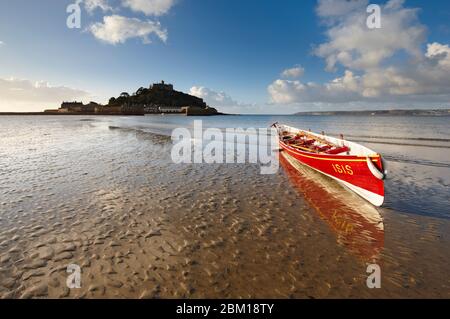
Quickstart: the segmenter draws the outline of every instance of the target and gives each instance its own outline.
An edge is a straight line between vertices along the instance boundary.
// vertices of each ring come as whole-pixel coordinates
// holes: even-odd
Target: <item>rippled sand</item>
[[[216,297],[235,298],[450,297],[449,262],[450,224],[449,220],[375,209],[329,180],[311,177],[314,172],[298,171],[289,165],[289,159],[282,158],[280,171],[274,175],[260,175],[258,165],[174,165],[170,159],[170,138],[136,130],[113,127],[99,120],[85,121],[81,118],[55,119],[48,117],[45,123],[30,118],[20,127],[2,119],[0,161],[0,298],[133,298]],[[366,266],[374,261],[382,267],[382,289],[369,290],[366,285]],[[82,270],[80,289],[67,289],[68,264],[78,264]]]

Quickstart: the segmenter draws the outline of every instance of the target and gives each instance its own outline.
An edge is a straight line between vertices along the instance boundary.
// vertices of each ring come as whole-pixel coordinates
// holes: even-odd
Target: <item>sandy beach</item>
[[[271,175],[261,175],[257,164],[173,164],[170,157],[171,139],[165,132],[185,119],[158,120],[160,132],[154,134],[155,122],[151,117],[144,118],[148,125],[125,118],[57,117],[0,118],[0,298],[347,298],[415,298],[450,298],[449,262],[450,258],[450,215],[446,205],[425,207],[418,202],[421,209],[413,210],[414,204],[401,205],[410,192],[422,188],[434,198],[446,198],[441,192],[449,187],[446,174],[438,173],[442,186],[432,189],[420,179],[399,182],[408,175],[392,175],[398,189],[405,187],[405,198],[399,198],[390,183],[391,196],[386,208],[376,209],[328,179],[316,176],[307,169],[293,170],[288,158],[282,157],[278,173]],[[373,290],[366,287],[366,266],[376,262],[382,267],[382,288]],[[81,266],[81,289],[69,289],[66,284],[68,263]],[[401,171],[401,163],[390,160],[391,170]],[[243,117],[244,123],[253,119]]]

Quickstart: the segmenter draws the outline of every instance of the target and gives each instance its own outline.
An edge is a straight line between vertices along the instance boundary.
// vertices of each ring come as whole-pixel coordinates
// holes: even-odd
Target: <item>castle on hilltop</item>
[[[174,89],[172,84],[166,84],[163,79],[161,82],[162,83],[157,83],[150,85],[150,89],[164,90],[169,91],[173,91],[173,89]]]

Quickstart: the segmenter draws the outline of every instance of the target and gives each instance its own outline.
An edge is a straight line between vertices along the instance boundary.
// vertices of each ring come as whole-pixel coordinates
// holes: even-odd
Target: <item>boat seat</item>
[[[315,141],[314,139],[310,139],[312,140],[307,140],[303,142],[302,141],[302,145],[306,145],[305,146],[313,144]]]
[[[333,147],[329,145],[325,145],[325,146],[318,147],[317,149],[319,152],[323,152],[327,151]]]
[[[330,154],[335,155],[350,151],[350,148],[346,146],[341,146],[343,147],[333,148],[325,152],[326,154]]]

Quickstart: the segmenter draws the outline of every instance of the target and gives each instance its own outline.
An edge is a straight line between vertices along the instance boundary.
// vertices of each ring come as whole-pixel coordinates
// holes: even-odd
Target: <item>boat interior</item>
[[[342,143],[342,145],[336,144],[318,136],[304,131],[300,131],[296,134],[289,131],[282,130],[280,133],[280,139],[287,145],[300,150],[313,153],[320,153],[332,155],[346,155],[350,154],[350,148]]]
[[[287,145],[297,149],[300,151],[308,152],[318,154],[322,154],[344,156],[373,157],[379,157],[379,154],[368,148],[360,144],[346,140],[341,134],[341,138],[337,138],[323,134],[325,133],[319,134],[309,131],[303,130],[285,125],[280,125],[276,122],[274,125],[278,133],[280,141],[284,142]]]

